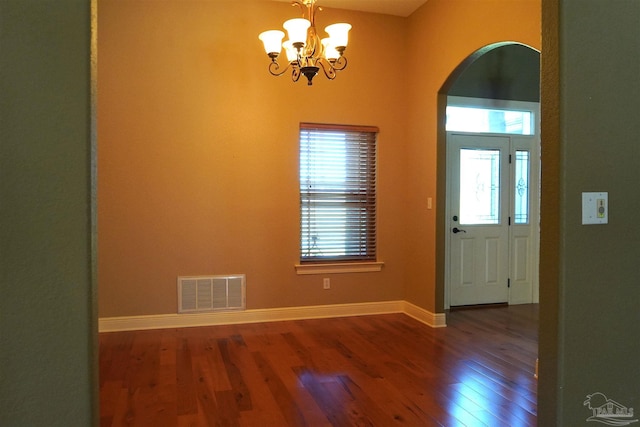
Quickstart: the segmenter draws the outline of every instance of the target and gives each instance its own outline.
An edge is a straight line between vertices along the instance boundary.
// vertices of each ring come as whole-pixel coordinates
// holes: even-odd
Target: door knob
[[[455,226],[452,230],[453,233],[456,234],[461,232],[466,233],[466,230],[463,230],[456,227]]]

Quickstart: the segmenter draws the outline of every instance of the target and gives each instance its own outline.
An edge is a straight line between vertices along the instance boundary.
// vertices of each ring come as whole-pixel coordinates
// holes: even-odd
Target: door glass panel
[[[534,116],[531,111],[508,110],[466,106],[453,106],[449,105],[446,109],[446,131],[456,131],[480,133],[496,133],[526,135],[533,135],[535,129],[532,124]]]
[[[515,174],[515,224],[529,224],[529,180],[530,158],[529,151],[521,151],[516,151]]]
[[[460,149],[460,224],[499,224],[500,218],[500,162],[500,150]]]

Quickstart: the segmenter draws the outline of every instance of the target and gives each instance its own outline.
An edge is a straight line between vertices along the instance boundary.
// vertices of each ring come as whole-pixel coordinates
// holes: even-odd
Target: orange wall
[[[402,72],[403,18],[326,10],[316,17],[320,26],[344,19],[355,28],[347,52],[349,67],[332,82],[319,75],[311,88],[301,81],[294,85],[288,77],[273,78],[267,71],[268,59],[257,36],[261,31],[280,26],[287,17],[296,17],[299,12],[286,3],[255,2],[170,0],[166,1],[99,0],[99,204],[99,303],[100,317],[176,313],[176,276],[247,273],[247,305],[249,309],[404,299],[404,201],[405,127]],[[298,277],[294,270],[299,254],[298,133],[300,121],[372,125],[379,126],[379,257],[386,263],[382,272]],[[382,51],[387,62],[371,64],[369,59]],[[322,277],[332,277],[332,290],[322,290]]]
[[[317,16],[319,27],[342,19],[353,24],[346,70],[331,83],[319,75],[311,87],[267,74],[267,60],[256,34],[298,14],[288,3],[178,0],[100,0],[98,7],[98,160],[99,307],[100,317],[176,313],[176,276],[247,273],[247,305],[250,309],[406,299],[435,312],[435,211],[426,209],[426,197],[435,197],[436,93],[454,67],[477,48],[495,41],[517,40],[539,48],[540,28],[539,1],[430,0],[409,19],[382,15],[326,9]],[[379,126],[379,257],[385,264],[382,272],[309,276],[297,276],[293,266],[298,262],[298,125],[302,121],[372,125]],[[332,278],[332,290],[322,290],[322,277]]]
[[[407,165],[407,178],[412,196],[408,200],[407,208],[412,214],[407,217],[407,224],[414,232],[406,235],[407,253],[405,275],[405,299],[430,311],[437,312],[442,310],[443,283],[436,284],[436,252],[437,248],[436,241],[436,209],[444,210],[444,194],[439,194],[433,210],[427,210],[427,198],[436,199],[436,176],[438,167],[445,167],[437,162],[438,147],[437,95],[447,78],[464,59],[482,47],[503,41],[514,41],[526,44],[539,50],[541,43],[541,0],[430,0],[408,19],[408,39],[409,65],[406,69],[410,86],[407,98],[408,133],[406,149],[411,160]]]

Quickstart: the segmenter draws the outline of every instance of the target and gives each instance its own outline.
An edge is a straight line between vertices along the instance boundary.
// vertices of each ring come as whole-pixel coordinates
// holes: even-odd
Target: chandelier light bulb
[[[337,48],[345,48],[348,44],[348,33],[352,26],[347,23],[336,23],[326,27],[325,30],[329,35],[331,39],[331,44]]]
[[[333,61],[337,60],[340,56],[340,54],[333,44],[331,42],[333,41],[329,38],[323,38],[322,43],[324,47],[324,56],[327,60],[332,61]]]
[[[296,48],[294,48],[292,43],[289,39],[282,44],[282,45],[285,50],[286,55],[289,63],[297,61],[297,52]]]
[[[264,32],[259,35],[259,39],[263,42],[264,48],[267,54],[271,57],[277,57],[281,51],[282,47],[281,43],[284,36],[284,32],[277,30],[269,30]]]
[[[306,44],[307,40],[307,35],[308,29],[311,25],[310,21],[306,19],[302,18],[295,18],[286,21],[283,26],[287,31],[289,39],[294,47],[300,48]]]

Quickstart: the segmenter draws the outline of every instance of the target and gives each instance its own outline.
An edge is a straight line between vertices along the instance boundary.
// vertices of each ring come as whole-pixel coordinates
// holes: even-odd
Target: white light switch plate
[[[582,192],[582,224],[608,224],[608,192]]]

